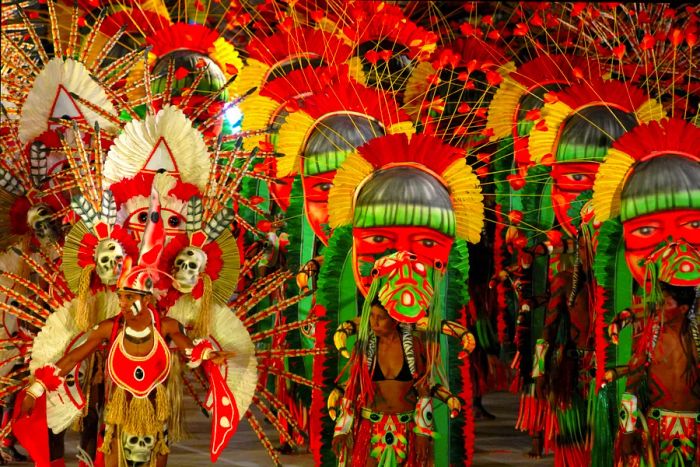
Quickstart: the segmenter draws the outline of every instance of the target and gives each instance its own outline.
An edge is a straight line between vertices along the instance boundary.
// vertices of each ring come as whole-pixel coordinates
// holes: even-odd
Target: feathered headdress
[[[421,120],[427,127],[426,132],[439,135],[446,135],[457,138],[472,135],[476,136],[482,129],[485,122],[486,110],[496,89],[515,67],[514,63],[509,61],[503,51],[475,37],[458,39],[448,47],[441,48],[432,55],[430,60],[417,65],[408,80],[404,97],[405,108],[412,116]]]
[[[614,80],[604,81],[601,77],[574,85],[562,91],[549,93],[545,96],[545,104],[541,111],[542,119],[530,133],[528,148],[533,162],[537,165],[548,158],[561,162],[580,160],[593,160],[602,161],[606,147],[586,148],[573,147],[572,151],[562,150],[560,138],[567,122],[573,117],[589,108],[601,106],[608,108],[611,120],[619,120],[612,112],[620,112],[632,115],[637,123],[645,123],[663,118],[665,114],[662,105],[654,99],[648,97],[644,91],[636,87],[620,81]],[[584,150],[585,155],[576,153],[578,149]]]
[[[622,200],[623,188],[635,170],[636,165],[662,156],[674,156],[687,159],[700,165],[700,128],[683,120],[675,118],[652,122],[637,127],[619,138],[607,152],[604,163],[600,167],[593,189],[593,203],[596,219],[601,222],[619,215],[625,220],[652,212],[675,208],[689,208],[700,209],[700,186],[691,187],[687,192],[679,193],[679,180],[670,182],[667,186],[658,186],[654,197],[632,197]]]
[[[305,99],[303,109],[289,114],[279,131],[277,149],[284,155],[277,162],[278,177],[284,177],[297,172],[301,169],[299,162],[304,163],[305,173],[319,173],[336,169],[347,155],[348,151],[344,149],[320,155],[323,157],[311,157],[305,153],[306,145],[314,129],[327,128],[329,133],[338,133],[334,128],[325,126],[324,119],[340,115],[360,117],[372,120],[381,126],[385,134],[413,132],[413,126],[408,116],[400,109],[392,96],[388,93],[378,90],[367,88],[350,79],[342,79],[331,86]],[[340,135],[342,139],[348,135]]]
[[[329,195],[329,224],[333,228],[351,224],[361,227],[389,225],[403,225],[426,226],[474,243],[479,241],[484,220],[483,198],[479,181],[466,161],[464,151],[448,145],[439,138],[423,134],[414,135],[410,138],[403,133],[373,139],[348,157],[339,169]],[[355,204],[364,184],[384,171],[401,167],[417,170],[440,184],[447,191],[451,206],[447,208],[431,205],[419,206],[398,204],[390,206],[382,205],[363,206],[360,210]]]
[[[350,58],[351,49],[335,36],[321,30],[302,27],[287,29],[281,29],[269,36],[260,38],[254,36],[247,48],[249,55],[245,67],[241,69],[233,86],[237,93],[241,94],[251,89],[259,90],[275,78],[283,77],[293,70],[299,70],[311,65],[315,67],[322,66],[336,66],[344,63]]]
[[[240,104],[239,108],[244,116],[241,129],[252,133],[265,132],[245,138],[244,147],[251,150],[263,141],[275,144],[277,135],[266,133],[268,129],[275,132],[284,120],[286,113],[299,110],[301,102],[307,98],[321,92],[326,86],[330,85],[342,76],[347,75],[347,67],[316,67],[308,66],[300,70],[294,70],[281,77],[276,78],[264,84],[258,93],[249,97]]]

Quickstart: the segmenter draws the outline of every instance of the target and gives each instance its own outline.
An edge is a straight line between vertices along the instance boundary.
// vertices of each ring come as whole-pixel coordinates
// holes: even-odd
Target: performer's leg
[[[59,434],[55,434],[49,429],[49,445],[50,459],[51,461],[63,459],[65,454],[64,449],[64,444],[65,430]]]
[[[169,454],[159,454],[156,459],[156,467],[164,467],[167,465],[168,455]]]
[[[80,435],[80,447],[89,455],[91,459],[95,458],[97,447],[97,442],[99,426],[99,415],[98,406],[102,406],[102,396],[104,386],[101,384],[93,384],[91,387],[90,402],[90,406],[85,416],[82,421],[82,429]]]
[[[111,441],[109,453],[104,455],[104,463],[105,467],[119,467],[118,463],[119,459],[119,453],[120,447],[118,443],[119,437],[115,435],[113,436]]]

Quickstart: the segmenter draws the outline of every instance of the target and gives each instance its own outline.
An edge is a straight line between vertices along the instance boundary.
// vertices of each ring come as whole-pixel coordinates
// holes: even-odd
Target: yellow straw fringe
[[[417,118],[419,115],[426,98],[426,93],[428,89],[428,76],[437,73],[430,62],[421,62],[416,65],[413,70],[407,81],[404,96],[404,109],[412,118]]]
[[[77,327],[79,331],[84,332],[91,328],[95,325],[94,301],[91,295],[90,285],[92,274],[95,268],[95,264],[91,264],[82,269],[78,289],[77,307],[74,319]]]
[[[666,116],[662,104],[654,99],[650,99],[643,104],[635,111],[637,118],[641,123],[648,123],[652,121],[657,121],[662,119]]]
[[[284,155],[277,160],[277,177],[282,178],[299,172],[299,162],[310,131],[316,122],[313,118],[303,111],[297,111],[288,115],[284,123],[280,128],[278,134],[277,151]]]
[[[246,66],[240,69],[235,81],[232,85],[233,91],[235,95],[242,95],[252,88],[256,88],[256,95],[264,83],[264,79],[271,67],[259,61],[252,59],[248,59]]]
[[[611,148],[608,152],[603,163],[601,164],[594,183],[592,202],[596,220],[602,222],[619,215],[622,189],[629,170],[635,162],[633,158],[624,152]]]
[[[508,76],[504,80],[499,87],[494,96],[490,105],[487,120],[487,129],[492,129],[494,133],[493,139],[501,139],[512,135],[515,120],[514,115],[522,97],[527,91],[524,86],[514,79]]]
[[[166,388],[161,384],[156,387],[155,401],[151,401],[149,397],[143,398],[132,397],[130,401],[127,401],[127,391],[119,387],[115,387],[105,409],[105,423],[117,426],[125,432],[138,436],[154,435],[161,432],[170,415],[170,403],[168,399]]]
[[[560,127],[568,116],[572,114],[574,110],[563,102],[558,101],[554,103],[545,104],[541,112],[546,127],[541,130],[535,127],[531,130],[529,137],[528,149],[531,155],[531,161],[538,165],[547,154],[554,154],[554,147],[559,131]]]
[[[458,160],[451,164],[442,175],[450,188],[456,220],[456,236],[472,243],[478,243],[481,237],[481,233],[484,223],[484,212],[483,197],[479,181],[469,165],[463,160]]]
[[[331,228],[335,228],[345,225],[352,224],[353,218],[354,200],[355,192],[361,184],[374,170],[371,164],[356,153],[351,153],[338,170],[332,187],[329,194],[329,201],[328,205],[329,215],[329,224]]]
[[[212,281],[208,274],[202,274],[203,286],[203,294],[200,302],[201,304],[199,312],[197,315],[193,331],[193,338],[200,338],[210,335],[209,324],[212,316],[211,305],[213,292]]]

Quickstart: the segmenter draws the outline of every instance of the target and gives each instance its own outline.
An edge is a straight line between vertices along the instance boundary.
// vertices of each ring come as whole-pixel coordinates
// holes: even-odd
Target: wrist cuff
[[[40,383],[40,382],[36,381],[29,385],[26,392],[35,399],[37,399],[41,397],[46,391],[45,387]]]

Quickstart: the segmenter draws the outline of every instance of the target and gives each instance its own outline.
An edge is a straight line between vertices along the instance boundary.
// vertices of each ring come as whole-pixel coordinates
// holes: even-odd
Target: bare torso
[[[402,345],[399,339],[391,341],[378,339],[377,352],[377,360],[375,365],[379,365],[386,379],[374,382],[375,396],[371,406],[373,411],[387,413],[399,413],[412,410],[416,407],[417,395],[414,386],[414,381],[396,381],[396,377],[400,372],[404,363],[404,355]]]
[[[681,339],[685,339],[685,349],[692,349],[693,344],[689,337],[682,335],[678,326],[665,326],[654,349],[652,361],[649,370],[649,387],[652,406],[674,411],[681,411],[696,412],[700,411],[700,398],[690,389],[697,384],[697,372],[687,372],[688,369],[695,367],[694,362],[690,362],[687,352],[683,347]]]

